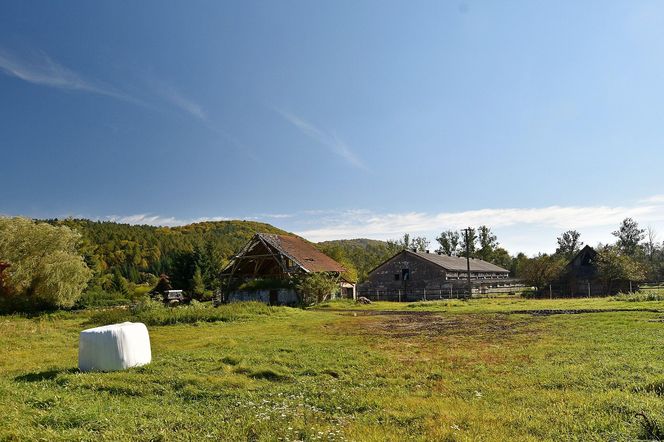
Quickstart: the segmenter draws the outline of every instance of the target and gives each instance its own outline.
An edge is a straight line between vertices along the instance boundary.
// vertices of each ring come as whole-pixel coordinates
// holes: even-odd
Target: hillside
[[[154,285],[159,275],[164,274],[168,275],[174,288],[193,290],[196,278],[209,291],[219,288],[218,274],[231,257],[256,233],[290,234],[267,223],[234,220],[196,223],[177,227],[163,227],[123,224],[107,221],[93,221],[85,219],[54,219],[45,221],[57,225],[64,225],[79,231],[82,236],[81,250],[90,268],[94,270],[94,277],[89,288],[110,292],[126,292],[126,283]],[[387,242],[367,239],[352,239],[321,242],[315,245],[321,250],[340,262],[347,268],[352,279],[363,280],[368,272],[395,252]]]
[[[384,241],[362,238],[357,239],[337,240],[326,241],[318,243],[317,246],[326,253],[336,259],[342,256],[355,267],[359,281],[363,281],[366,277],[367,273],[397,252],[398,248]]]
[[[158,227],[146,225],[134,225],[78,219],[46,220],[51,224],[68,226],[80,232],[83,236],[82,251],[88,264],[95,272],[95,278],[92,283],[108,291],[118,289],[118,275],[124,278],[131,283],[154,283],[158,275],[164,273],[170,276],[174,287],[186,289],[190,288],[194,274],[199,268],[206,289],[214,289],[219,271],[239,248],[256,233],[288,233],[269,224],[250,221],[226,221],[204,222],[177,227]]]

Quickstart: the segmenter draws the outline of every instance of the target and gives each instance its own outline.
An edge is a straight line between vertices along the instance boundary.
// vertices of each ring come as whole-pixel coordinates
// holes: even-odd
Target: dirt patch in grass
[[[514,310],[479,313],[472,313],[475,315],[492,315],[499,314],[503,315],[522,314],[537,316],[565,315],[603,313],[624,312],[639,312],[664,313],[663,309],[641,308],[607,308],[603,309],[532,309]],[[331,309],[325,309],[326,312],[334,312],[349,316],[416,316],[420,317],[425,316],[435,316],[443,314],[445,312],[435,311],[403,310],[353,310]]]
[[[359,324],[364,332],[394,338],[401,338],[420,337],[429,338],[442,336],[449,337],[468,337],[473,336],[477,337],[490,336],[494,339],[508,338],[519,332],[523,327],[532,323],[533,319],[526,319],[516,320],[505,315],[494,314],[490,315],[482,314],[442,315],[429,312],[410,312],[403,314],[390,313],[369,321],[365,320]]]
[[[662,313],[662,310],[658,309],[652,309],[644,308],[636,309],[616,308],[614,309],[568,309],[564,310],[554,309],[524,310],[513,310],[504,313],[507,314],[527,314],[537,316],[564,315],[583,314],[602,313],[625,312],[641,312]]]

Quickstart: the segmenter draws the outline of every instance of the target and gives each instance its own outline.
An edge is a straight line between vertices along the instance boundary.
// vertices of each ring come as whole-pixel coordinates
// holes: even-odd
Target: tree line
[[[156,286],[161,276],[167,277],[172,288],[184,290],[197,299],[208,299],[220,285],[219,273],[233,255],[256,233],[287,233],[268,224],[246,221],[228,221],[200,223],[179,227],[140,226],[76,219],[35,221],[23,218],[0,218],[0,308],[20,308],[20,305],[62,307],[97,305],[126,302],[146,294]],[[558,237],[555,253],[529,257],[521,253],[511,256],[488,226],[483,225],[466,231],[444,230],[436,238],[436,252],[452,256],[479,258],[510,270],[512,276],[540,288],[557,279],[567,263],[583,246],[580,233],[575,230],[566,231]],[[614,232],[615,244],[597,244],[598,268],[605,281],[627,279],[636,281],[664,279],[664,245],[652,228],[642,229],[632,218],[626,218]],[[424,237],[404,234],[401,238],[387,241],[362,239],[330,241],[315,244],[319,249],[341,263],[348,271],[343,275],[346,280],[362,282],[371,270],[402,249],[429,250],[430,242]]]

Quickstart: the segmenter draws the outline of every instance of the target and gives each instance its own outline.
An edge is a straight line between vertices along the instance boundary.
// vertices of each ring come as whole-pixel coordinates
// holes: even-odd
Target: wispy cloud
[[[580,230],[583,242],[593,245],[599,242],[608,242],[616,240],[611,234],[625,217],[633,217],[643,226],[650,226],[659,231],[664,231],[664,200],[655,196],[638,200],[632,205],[612,206],[605,205],[591,206],[551,206],[536,208],[490,208],[466,211],[429,213],[423,212],[380,213],[364,209],[340,210],[323,209],[302,211],[294,213],[265,213],[248,216],[216,216],[192,218],[181,218],[151,214],[139,214],[124,216],[108,216],[100,219],[122,223],[161,226],[179,226],[198,222],[240,219],[278,223],[278,226],[315,242],[336,239],[369,238],[382,240],[400,237],[404,232],[427,237],[435,244],[435,238],[442,230],[455,229],[471,226],[487,225],[496,232],[501,243],[513,254],[520,251],[530,254],[554,250],[556,236],[568,229]]]
[[[661,195],[654,195],[640,200],[639,202],[642,203],[646,203],[663,204],[664,202],[664,194],[659,194]]]
[[[64,90],[84,92],[118,99],[156,111],[163,111],[166,104],[199,120],[204,127],[227,141],[226,145],[242,152],[252,159],[257,160],[258,156],[252,150],[223,128],[217,123],[213,123],[201,104],[181,92],[172,85],[165,82],[154,75],[142,75],[143,81],[147,85],[142,90],[146,93],[140,98],[121,89],[98,80],[90,79],[57,62],[43,52],[37,51],[19,56],[0,47],[0,73],[37,85]]]
[[[321,214],[309,223],[294,231],[298,234],[313,241],[358,238],[386,239],[398,237],[407,232],[428,237],[432,242],[443,229],[458,229],[469,226],[487,225],[501,233],[499,237],[513,252],[522,251],[529,253],[548,250],[555,241],[555,234],[568,229],[579,229],[587,243],[612,241],[611,231],[626,217],[632,217],[644,225],[664,228],[664,200],[653,202],[659,198],[649,198],[628,206],[552,206],[537,208],[492,208],[466,211],[429,213],[424,212],[380,213],[361,210],[345,211]]]
[[[208,121],[208,116],[201,105],[191,98],[186,96],[174,87],[152,76],[148,76],[147,81],[154,93],[160,98],[184,112],[207,123]]]
[[[277,108],[273,108],[277,113],[307,136],[327,148],[332,152],[342,158],[351,165],[357,168],[366,170],[367,168],[361,160],[344,140],[333,133],[328,133],[320,129],[309,122],[290,112]]]
[[[99,219],[106,221],[110,221],[123,224],[142,225],[163,226],[170,227],[186,225],[199,222],[212,221],[217,221],[230,220],[231,218],[218,216],[214,217],[205,217],[184,219],[170,216],[165,216],[150,214],[135,214],[125,216],[115,215],[107,216]]]
[[[57,62],[41,51],[20,56],[0,48],[0,71],[8,75],[33,84],[60,89],[84,92],[106,96],[140,105],[155,110],[160,108],[154,103],[161,99],[176,108],[205,122],[209,121],[208,117],[202,106],[179,91],[174,87],[152,76],[147,80],[153,95],[148,101],[136,97],[116,87],[98,80],[89,79]]]
[[[38,52],[21,57],[0,48],[0,70],[6,74],[33,84],[60,89],[86,92],[106,96],[142,105],[146,105],[143,101],[127,94],[105,83],[84,78],[82,75],[56,62],[42,52]]]

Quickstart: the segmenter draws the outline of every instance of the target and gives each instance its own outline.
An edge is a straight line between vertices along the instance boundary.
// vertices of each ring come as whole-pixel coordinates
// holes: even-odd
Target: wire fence
[[[357,289],[357,296],[367,298],[372,301],[383,301],[406,302],[452,299],[482,298],[514,295],[530,288],[524,285],[517,284],[513,285],[500,287],[474,287],[470,294],[467,287],[457,286],[446,288],[396,289]]]

